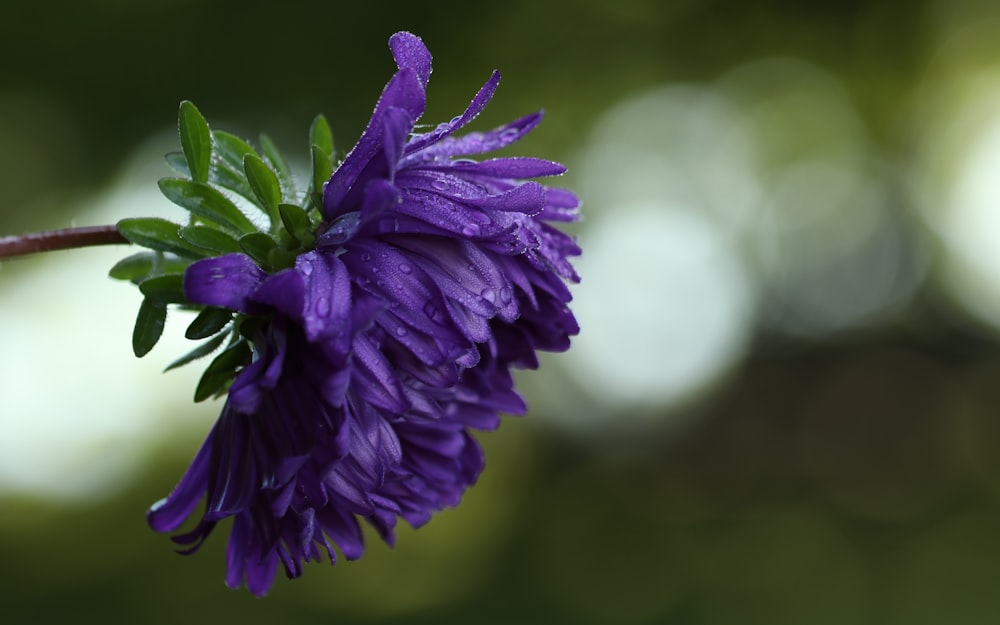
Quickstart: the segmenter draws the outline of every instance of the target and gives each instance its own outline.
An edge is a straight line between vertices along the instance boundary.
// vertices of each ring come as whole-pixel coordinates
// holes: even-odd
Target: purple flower
[[[469,429],[495,429],[500,413],[523,414],[527,408],[513,387],[512,367],[537,368],[536,350],[563,351],[579,328],[567,305],[571,296],[564,282],[578,280],[568,258],[580,252],[574,241],[549,223],[576,220],[578,201],[572,193],[525,180],[562,174],[561,164],[534,158],[508,157],[476,161],[466,158],[502,148],[520,139],[542,119],[536,113],[489,132],[452,136],[488,105],[500,79],[495,72],[462,114],[424,134],[414,132],[423,111],[432,57],[418,37],[399,32],[389,40],[399,70],[388,83],[363,134],[323,189],[323,217],[314,248],[298,257],[293,267],[269,275],[246,255],[234,254],[198,261],[187,269],[183,285],[189,301],[238,311],[252,354],[232,383],[221,416],[173,493],[152,507],[147,517],[155,531],[176,531],[205,497],[205,508],[195,528],[173,539],[193,552],[223,518],[234,517],[228,546],[226,584],[262,595],[268,590],[280,562],[289,577],[299,576],[305,561],[336,558],[335,547],[349,560],[362,556],[361,518],[392,545],[397,518],[419,527],[437,510],[455,505],[483,468],[483,454]]]

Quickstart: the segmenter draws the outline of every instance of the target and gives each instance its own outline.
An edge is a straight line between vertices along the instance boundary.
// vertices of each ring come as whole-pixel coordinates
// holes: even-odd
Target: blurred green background
[[[124,216],[178,215],[155,191],[164,152],[178,149],[174,118],[179,100],[193,99],[213,126],[250,137],[264,129],[289,153],[305,159],[307,126],[318,111],[330,118],[342,154],[356,139],[393,67],[385,42],[396,29],[418,33],[436,56],[426,123],[457,115],[495,67],[505,76],[496,100],[474,125],[481,131],[544,106],[548,118],[515,152],[567,162],[564,184],[578,190],[585,204],[577,309],[584,329],[574,349],[522,378],[533,412],[483,437],[489,468],[461,505],[417,532],[403,531],[393,551],[373,539],[360,562],[312,565],[300,581],[279,580],[264,601],[223,587],[224,533],[220,531],[197,556],[183,558],[144,525],[143,511],[172,487],[215,417],[218,406],[191,406],[196,371],[159,373],[182,350],[183,319],[151,356],[136,362],[128,346],[138,293],[103,277],[124,248],[61,253],[0,264],[0,621],[5,623],[108,622],[372,623],[967,624],[1000,623],[1000,36],[1000,8],[984,0],[801,2],[765,0],[391,3],[13,0],[0,9],[0,233],[111,222]]]

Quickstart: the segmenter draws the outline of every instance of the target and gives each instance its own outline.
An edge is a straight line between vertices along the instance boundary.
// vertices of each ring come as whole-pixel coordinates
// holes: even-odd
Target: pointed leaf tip
[[[212,147],[211,134],[206,120],[192,102],[186,100],[181,102],[178,115],[178,125],[183,152],[193,180],[204,183],[208,181]]]

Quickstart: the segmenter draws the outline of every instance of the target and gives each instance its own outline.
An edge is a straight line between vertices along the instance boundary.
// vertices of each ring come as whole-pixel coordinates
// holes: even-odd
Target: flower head
[[[349,560],[362,556],[361,518],[392,545],[397,518],[419,527],[441,508],[455,505],[483,468],[483,454],[469,429],[495,429],[501,412],[521,415],[527,408],[513,386],[512,367],[537,367],[536,350],[565,351],[577,329],[565,281],[578,279],[568,259],[580,252],[574,241],[551,225],[576,219],[578,201],[570,191],[546,187],[529,179],[562,174],[561,164],[534,158],[508,157],[477,160],[469,158],[515,143],[542,119],[537,113],[488,132],[453,136],[487,106],[500,80],[495,72],[462,114],[428,132],[415,132],[423,110],[432,57],[418,37],[399,32],[389,40],[398,69],[382,93],[366,130],[322,190],[322,221],[313,246],[296,257],[294,265],[271,273],[247,255],[236,253],[198,260],[185,269],[183,288],[189,302],[239,312],[245,351],[218,421],[174,492],[151,508],[147,519],[157,531],[176,531],[205,497],[205,509],[194,529],[173,539],[193,552],[222,518],[234,517],[227,553],[227,584],[264,594],[281,564],[290,578],[300,574],[305,561],[336,557],[334,546]]]

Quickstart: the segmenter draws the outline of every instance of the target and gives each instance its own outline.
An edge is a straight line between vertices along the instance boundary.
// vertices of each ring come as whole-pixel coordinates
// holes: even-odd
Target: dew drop
[[[328,298],[324,297],[320,297],[316,303],[316,312],[320,317],[325,317],[329,314],[330,310],[330,302]]]
[[[307,277],[311,275],[313,271],[312,265],[308,263],[303,263],[300,269],[302,274]]]
[[[466,224],[462,230],[462,234],[466,236],[478,236],[481,231],[479,225],[475,224]]]
[[[484,288],[480,294],[482,298],[492,303],[496,301],[497,294],[494,290],[489,288]]]
[[[412,273],[412,269],[410,265],[405,263],[401,263],[398,268],[399,268],[399,271],[405,274],[410,274]]]
[[[433,302],[429,301],[423,306],[423,310],[427,317],[436,323],[439,323],[441,320],[441,312]]]
[[[408,333],[406,329],[402,327],[398,327],[395,331],[395,334],[399,337],[405,337]]]
[[[509,287],[503,287],[499,292],[500,300],[502,304],[508,304],[512,301],[513,297],[513,290]]]
[[[446,180],[442,179],[436,179],[431,182],[431,186],[436,190],[440,191],[444,191],[448,189],[450,185]]]

